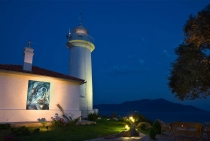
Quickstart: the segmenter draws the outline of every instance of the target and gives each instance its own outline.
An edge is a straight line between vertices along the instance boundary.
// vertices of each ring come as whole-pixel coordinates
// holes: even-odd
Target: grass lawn
[[[24,136],[17,136],[16,138],[20,139],[22,141],[81,141],[85,140],[92,139],[104,136],[118,133],[123,131],[124,129],[125,123],[116,121],[101,119],[102,120],[98,120],[96,125],[79,125],[72,128],[68,127],[69,126],[64,127],[60,127],[54,128],[56,127],[50,127],[50,128],[47,132],[46,128],[40,127],[40,132],[31,134],[32,135]],[[3,140],[4,136],[9,134],[10,132],[11,134],[11,130],[1,130],[0,133],[0,140]],[[30,128],[30,130],[34,130],[36,128]]]

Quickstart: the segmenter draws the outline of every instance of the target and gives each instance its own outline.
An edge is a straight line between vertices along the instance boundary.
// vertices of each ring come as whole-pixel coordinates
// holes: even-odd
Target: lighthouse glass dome
[[[74,31],[75,34],[88,34],[87,28],[86,30],[83,26],[79,26],[75,28]]]
[[[94,43],[94,39],[89,35],[88,34],[88,30],[82,26],[81,25],[75,28],[74,29],[74,34],[69,36],[68,37],[69,42],[70,41],[75,40],[80,40],[87,41],[91,43]]]

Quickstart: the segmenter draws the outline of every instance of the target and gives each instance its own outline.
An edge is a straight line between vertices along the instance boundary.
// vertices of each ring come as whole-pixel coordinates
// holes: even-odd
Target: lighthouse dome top
[[[88,34],[88,30],[85,28],[80,24],[78,27],[74,28],[74,34]]]

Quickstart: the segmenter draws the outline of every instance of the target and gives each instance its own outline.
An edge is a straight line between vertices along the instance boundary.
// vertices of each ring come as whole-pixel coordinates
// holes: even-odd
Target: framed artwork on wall
[[[29,80],[28,83],[27,99],[26,104],[26,109],[29,110],[49,110],[50,98],[50,84],[49,82],[45,82]]]

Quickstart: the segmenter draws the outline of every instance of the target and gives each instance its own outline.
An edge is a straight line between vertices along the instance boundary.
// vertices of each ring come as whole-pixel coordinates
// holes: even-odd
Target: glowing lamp
[[[135,122],[135,120],[132,116],[130,117],[128,118],[133,122]]]
[[[125,130],[129,130],[129,126],[127,125],[125,125]]]

